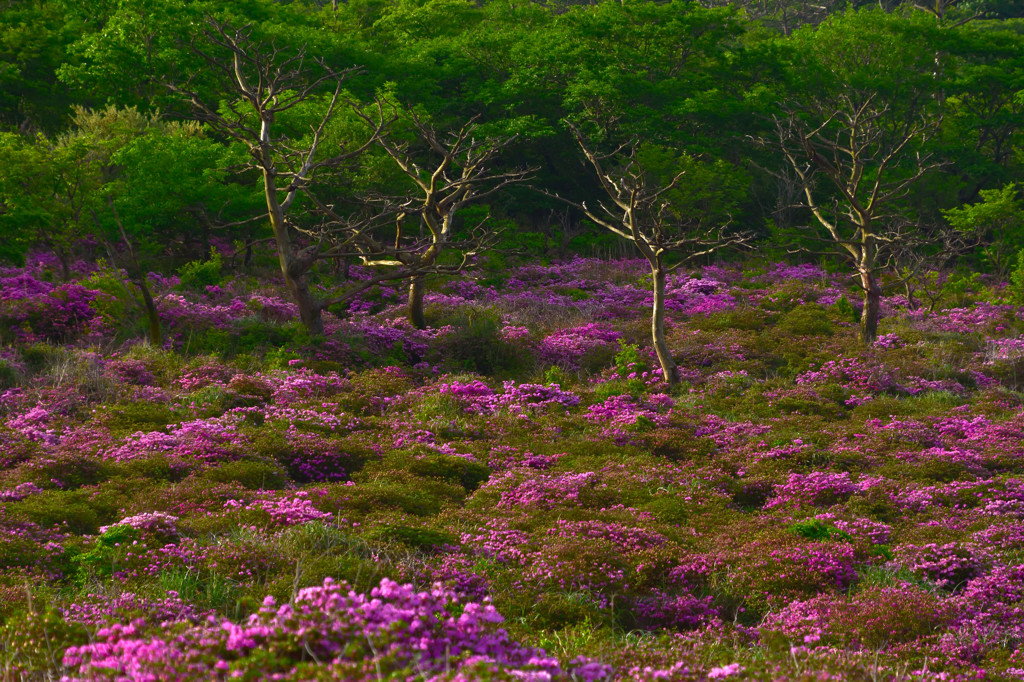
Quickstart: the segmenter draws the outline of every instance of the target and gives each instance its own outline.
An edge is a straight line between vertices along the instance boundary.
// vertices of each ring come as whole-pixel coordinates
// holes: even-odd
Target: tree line
[[[424,287],[429,276],[458,273],[491,252],[563,256],[617,239],[630,244],[652,267],[652,338],[667,380],[675,375],[663,328],[665,279],[674,269],[728,249],[797,250],[843,261],[863,294],[861,337],[873,342],[884,288],[903,285],[921,270],[960,262],[1004,276],[1024,263],[1024,211],[1018,186],[1024,155],[1024,21],[1015,2],[954,0],[806,3],[801,0],[566,2],[419,0],[326,2],[112,0],[83,5],[69,0],[31,0],[0,8],[0,257],[16,261],[32,246],[53,251],[67,276],[72,259],[86,252],[108,259],[137,290],[149,315],[151,339],[159,340],[159,319],[145,275],[156,264],[204,257],[213,241],[235,244],[238,260],[246,264],[259,244],[272,243],[282,278],[310,332],[321,333],[323,311],[342,313],[347,299],[385,280],[407,283],[409,321],[422,328]],[[349,262],[373,266],[375,276],[354,282],[342,276]]]

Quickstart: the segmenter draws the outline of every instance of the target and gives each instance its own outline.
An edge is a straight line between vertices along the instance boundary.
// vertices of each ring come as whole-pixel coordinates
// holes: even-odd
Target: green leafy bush
[[[210,258],[204,261],[192,261],[181,267],[178,271],[180,282],[180,287],[184,289],[199,289],[220,284],[222,280],[222,255],[215,250],[211,250]]]
[[[781,332],[797,336],[827,336],[833,333],[832,323],[826,310],[817,304],[806,304],[794,308],[783,315],[776,324],[776,329]]]

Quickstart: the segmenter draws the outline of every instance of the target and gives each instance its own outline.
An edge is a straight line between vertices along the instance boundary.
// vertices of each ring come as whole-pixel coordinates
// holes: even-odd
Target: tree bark
[[[148,319],[149,338],[151,345],[158,348],[162,346],[162,331],[158,311],[144,275],[140,272],[134,282],[141,292]]]
[[[424,310],[424,305],[425,279],[423,275],[415,275],[410,280],[408,292],[408,321],[417,329],[424,329],[427,327]]]
[[[283,207],[278,199],[274,173],[266,170],[270,165],[269,161],[265,163],[263,176],[268,214],[274,234],[281,272],[286,286],[299,309],[300,320],[311,334],[322,335],[324,330],[320,306],[310,291],[307,274],[308,266],[297,259],[288,229]]]
[[[860,323],[860,339],[866,345],[871,345],[876,341],[882,291],[874,274],[870,271],[860,273],[862,287],[864,292],[863,299],[863,306]]]
[[[324,330],[321,307],[310,291],[306,275],[301,275],[297,277],[286,277],[286,284],[294,299],[299,309],[300,320],[310,333],[316,335],[324,335]]]
[[[652,264],[653,294],[654,298],[651,327],[653,344],[655,348],[664,380],[670,385],[675,385],[679,383],[679,379],[676,364],[669,349],[665,336],[664,320],[665,310],[666,272],[656,264]]]

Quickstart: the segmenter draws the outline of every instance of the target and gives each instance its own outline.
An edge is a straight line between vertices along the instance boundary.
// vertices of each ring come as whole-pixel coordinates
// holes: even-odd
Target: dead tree
[[[283,279],[299,310],[301,321],[312,333],[323,333],[322,311],[332,302],[317,300],[310,289],[309,274],[316,262],[329,257],[329,240],[323,238],[305,244],[292,212],[299,192],[312,192],[315,177],[327,169],[336,168],[365,151],[377,140],[388,123],[382,106],[365,141],[354,146],[325,149],[325,135],[328,124],[340,106],[347,106],[342,89],[343,82],[360,72],[358,66],[339,70],[307,55],[305,49],[289,51],[253,40],[250,27],[234,29],[211,19],[202,34],[202,40],[193,43],[193,50],[205,60],[213,76],[218,79],[224,99],[221,104],[206,101],[187,85],[170,87],[189,100],[197,117],[219,133],[246,145],[250,158],[249,167],[260,173],[267,208],[266,217],[272,229]],[[325,104],[318,123],[302,139],[291,139],[281,129],[278,116],[301,104],[322,97]]]
[[[652,179],[638,161],[638,143],[633,141],[620,146],[610,153],[598,153],[577,127],[571,126],[571,130],[589,165],[595,173],[610,203],[600,202],[596,208],[552,194],[547,194],[577,208],[597,225],[634,244],[651,268],[653,296],[651,327],[652,340],[659,362],[664,380],[671,385],[679,383],[677,365],[665,339],[666,285],[668,276],[684,265],[726,248],[743,246],[753,238],[751,234],[729,231],[729,225],[708,225],[702,212],[684,216],[673,210],[667,195],[683,180],[685,173],[680,173],[667,183],[660,183]],[[678,259],[673,265],[665,262],[670,253]]]

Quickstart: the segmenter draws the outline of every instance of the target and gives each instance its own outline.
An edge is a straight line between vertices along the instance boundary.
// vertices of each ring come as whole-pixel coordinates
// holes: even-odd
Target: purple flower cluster
[[[930,579],[938,586],[950,589],[954,589],[963,585],[981,572],[983,561],[976,548],[958,543],[930,543],[922,545],[905,544],[896,547],[896,562],[923,577]]]
[[[102,294],[78,284],[68,283],[57,285],[38,280],[26,273],[0,279],[0,338],[5,334],[23,343],[44,339],[57,342],[73,341],[86,332],[97,315],[91,304]]]
[[[114,526],[124,526],[141,531],[147,535],[154,535],[169,539],[178,537],[178,517],[160,512],[148,512],[125,518],[115,524],[100,527],[100,532],[104,533]]]
[[[490,478],[485,487],[502,489],[498,507],[551,509],[557,506],[577,506],[581,504],[580,497],[583,492],[598,485],[598,476],[593,472],[554,474],[538,474],[524,479],[518,471],[510,471]]]
[[[265,500],[258,500],[250,504],[245,508],[250,510],[257,509],[266,512],[277,526],[288,527],[316,521],[321,521],[333,518],[332,514],[317,510],[308,496],[308,491],[299,491],[288,497]],[[227,507],[238,506],[237,502],[229,501],[224,505]]]
[[[168,631],[140,619],[129,624],[115,624],[99,629],[93,643],[66,649],[63,664],[69,668],[68,682],[134,679],[172,680],[184,677],[218,679],[252,675],[302,677],[301,671],[317,664],[338,679],[369,679],[448,671],[459,672],[468,680],[488,670],[519,671],[524,678],[564,679],[599,680],[608,678],[610,669],[582,659],[564,667],[543,652],[515,643],[498,625],[504,619],[491,605],[474,602],[460,603],[456,594],[438,585],[426,592],[385,579],[366,596],[328,578],[322,586],[300,590],[293,602],[278,606],[269,596],[258,613],[242,624],[213,620]]]
[[[581,326],[563,329],[546,336],[541,340],[538,349],[543,361],[570,369],[579,369],[581,360],[583,356],[594,351],[616,348],[616,343],[621,337],[621,333],[603,324],[593,323]]]
[[[776,488],[773,498],[768,502],[767,508],[788,504],[822,506],[831,506],[848,498],[863,487],[852,480],[848,472],[833,473],[827,472],[813,472],[809,474],[790,474],[786,483]]]

